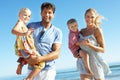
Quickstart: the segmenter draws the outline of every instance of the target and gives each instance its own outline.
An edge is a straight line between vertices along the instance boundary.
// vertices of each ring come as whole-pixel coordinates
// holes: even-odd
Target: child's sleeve
[[[17,61],[19,63],[23,65],[26,65],[27,63],[27,62],[24,58],[20,57],[19,57]]]

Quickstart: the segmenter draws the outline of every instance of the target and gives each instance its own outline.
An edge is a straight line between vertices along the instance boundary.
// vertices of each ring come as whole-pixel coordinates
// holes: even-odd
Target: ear
[[[40,12],[41,17],[42,16],[42,12]]]
[[[18,18],[21,19],[21,14],[20,15],[19,13]]]
[[[53,12],[53,19],[55,15]]]

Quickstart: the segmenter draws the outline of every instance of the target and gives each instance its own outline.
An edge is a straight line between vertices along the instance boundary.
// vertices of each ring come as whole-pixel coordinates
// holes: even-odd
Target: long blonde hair
[[[90,8],[86,10],[85,15],[85,17],[87,13],[90,12],[90,11],[95,13],[96,17],[95,21],[95,25],[96,27],[100,27],[101,23],[102,23],[102,19],[104,19],[104,17],[102,15],[98,14],[98,13],[95,9],[91,8]]]

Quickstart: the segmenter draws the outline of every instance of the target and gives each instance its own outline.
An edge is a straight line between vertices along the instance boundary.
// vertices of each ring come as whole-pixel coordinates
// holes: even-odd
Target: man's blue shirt
[[[41,22],[34,22],[29,24],[28,23],[28,28],[34,28],[33,37],[35,42],[35,46],[37,50],[41,55],[45,55],[51,52],[52,52],[52,45],[56,43],[62,44],[62,34],[61,30],[56,27],[53,25],[51,25],[46,31],[44,27],[45,26],[42,26]],[[55,61],[54,60],[45,62],[46,63],[45,68],[46,69],[54,68],[55,66]]]

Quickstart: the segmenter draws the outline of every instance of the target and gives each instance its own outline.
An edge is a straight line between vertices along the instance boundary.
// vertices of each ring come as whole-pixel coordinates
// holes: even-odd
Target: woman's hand
[[[86,40],[84,40],[77,43],[78,45],[79,43],[79,47],[81,45],[86,46],[90,45],[90,40],[88,39]]]
[[[79,46],[81,45],[81,41],[79,41],[75,43],[78,47]]]

